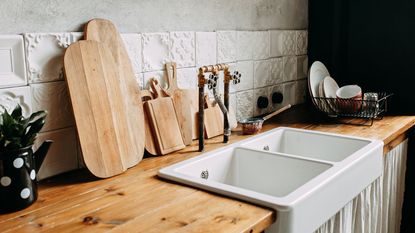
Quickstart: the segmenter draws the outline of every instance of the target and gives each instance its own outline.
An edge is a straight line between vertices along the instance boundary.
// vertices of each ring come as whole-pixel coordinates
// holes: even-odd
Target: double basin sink
[[[157,173],[160,177],[234,198],[275,209],[277,213],[277,221],[265,232],[286,233],[303,233],[312,232],[325,222],[362,191],[366,187],[381,175],[383,167],[382,157],[383,151],[383,142],[379,140],[374,140],[300,129],[280,127],[247,139],[178,163],[162,169]]]

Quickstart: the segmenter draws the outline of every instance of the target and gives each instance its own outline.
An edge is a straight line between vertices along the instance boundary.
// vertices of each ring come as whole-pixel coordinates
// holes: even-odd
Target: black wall
[[[339,85],[354,84],[360,85],[364,91],[385,91],[392,92],[396,95],[392,98],[391,112],[399,114],[415,114],[415,0],[365,0],[361,1],[339,0],[310,0],[309,5],[310,14],[309,37],[309,61],[321,60],[327,66],[332,76],[338,81]]]
[[[309,63],[320,59],[327,67],[332,77],[338,82],[339,86],[350,84],[359,84],[364,91],[385,91],[394,93],[389,106],[390,114],[406,114],[415,115],[415,0],[355,0],[309,0]],[[415,233],[415,193],[414,189],[415,183],[414,175],[415,143],[410,142],[408,159],[407,180],[404,208],[402,232]]]

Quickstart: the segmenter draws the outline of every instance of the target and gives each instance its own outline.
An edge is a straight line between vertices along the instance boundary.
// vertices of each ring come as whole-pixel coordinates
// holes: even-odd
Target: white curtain
[[[404,192],[406,164],[408,141],[406,140],[399,145],[384,156],[384,170],[382,175],[350,202],[334,216],[319,228],[315,233],[400,233],[401,216]]]

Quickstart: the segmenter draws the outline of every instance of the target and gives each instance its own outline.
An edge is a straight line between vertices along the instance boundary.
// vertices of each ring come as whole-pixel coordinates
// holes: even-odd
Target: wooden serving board
[[[119,79],[118,82],[121,89],[119,93],[121,99],[123,99],[124,110],[123,114],[125,114],[128,127],[126,132],[128,135],[125,139],[130,146],[127,153],[122,154],[126,167],[132,167],[139,163],[142,159],[144,153],[145,141],[146,137],[145,136],[144,117],[143,106],[141,98],[140,89],[136,81],[133,69],[122,39],[114,24],[111,21],[103,19],[93,19],[86,24],[85,29],[85,39],[101,42],[108,48],[114,59],[115,63],[115,67],[119,75]]]
[[[145,135],[145,149],[149,154],[153,155],[157,155],[157,150],[154,135],[150,125],[148,113],[144,107],[144,115]],[[154,99],[153,98],[152,93],[148,90],[142,90],[141,93],[143,103],[144,105],[146,101]]]
[[[224,129],[224,125],[223,114],[218,104],[217,103],[214,107],[212,102],[208,100],[208,99],[207,95],[205,98],[205,102],[207,107],[204,110],[205,117],[204,121],[205,131],[206,138],[210,138],[223,134]]]
[[[162,91],[156,80],[152,79],[150,82],[151,87],[155,96],[153,100],[145,101],[144,107],[148,114],[149,119],[155,138],[158,154],[163,155],[175,151],[182,149],[185,147],[181,134],[180,128],[177,117],[173,100],[170,96],[164,97]]]
[[[79,41],[69,46],[64,55],[64,61],[65,75],[67,82],[74,113],[84,161],[86,166],[93,175],[102,178],[110,177],[121,173],[127,169],[125,158],[129,156],[136,155],[136,150],[131,150],[136,147],[134,141],[130,139],[128,117],[124,96],[120,94],[123,92],[122,86],[119,82],[121,78],[110,51],[100,43],[95,41]]]
[[[175,62],[168,62],[165,66],[167,75],[168,91],[173,99],[178,120],[183,140],[186,146],[192,144],[192,129],[193,125],[192,112],[194,112],[194,106],[196,101],[191,98],[198,94],[197,90],[185,89],[179,89],[177,82],[177,67]]]

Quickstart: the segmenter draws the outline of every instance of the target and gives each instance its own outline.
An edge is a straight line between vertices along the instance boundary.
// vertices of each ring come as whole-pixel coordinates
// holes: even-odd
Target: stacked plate
[[[324,64],[319,61],[315,61],[310,68],[308,80],[309,91],[312,98],[311,98],[315,106],[322,111],[328,113],[332,112],[336,112],[336,105],[335,101],[337,96],[336,97],[336,93],[339,87],[335,80],[331,77],[327,69]]]

